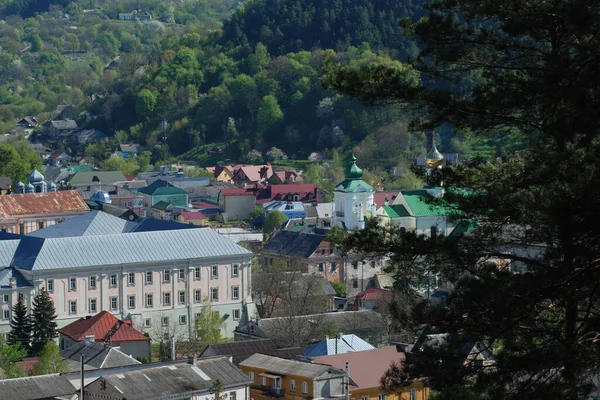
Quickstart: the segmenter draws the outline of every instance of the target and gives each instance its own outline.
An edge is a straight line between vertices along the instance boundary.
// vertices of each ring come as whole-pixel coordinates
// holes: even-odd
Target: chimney
[[[325,340],[329,340],[329,335],[325,335]]]
[[[342,340],[343,338],[343,334],[344,336],[343,332],[339,332],[338,335],[338,339]]]
[[[17,281],[16,277],[11,277],[9,281],[10,281],[10,287],[12,288],[16,288],[17,286]]]

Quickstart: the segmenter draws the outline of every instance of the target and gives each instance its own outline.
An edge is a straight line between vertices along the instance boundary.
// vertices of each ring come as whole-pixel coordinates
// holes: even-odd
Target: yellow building
[[[239,367],[249,376],[251,383],[250,400],[271,400],[275,398],[287,400],[304,400],[308,398],[344,398],[344,382],[345,372],[327,365],[289,360],[256,353],[240,363]]]
[[[427,400],[429,395],[429,388],[425,385],[423,381],[417,381],[397,392],[393,393],[385,393],[380,385],[380,380],[390,366],[392,362],[401,363],[404,359],[404,353],[398,352],[396,346],[389,346],[381,348],[348,353],[324,356],[314,357],[313,362],[320,364],[325,364],[330,365],[335,368],[345,369],[347,364],[349,366],[351,382],[350,389],[350,398],[356,400]]]
[[[206,167],[205,169],[209,172],[213,173],[213,179],[219,182],[229,183],[234,184],[233,179],[234,171],[233,167],[229,166],[216,166],[214,167]]]

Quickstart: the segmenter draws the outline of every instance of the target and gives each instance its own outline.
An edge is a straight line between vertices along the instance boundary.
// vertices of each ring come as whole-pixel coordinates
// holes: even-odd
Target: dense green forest
[[[413,58],[418,48],[415,39],[404,37],[397,21],[402,18],[418,18],[423,15],[423,2],[348,0],[305,1],[253,0],[241,6],[232,0],[196,0],[182,3],[147,0],[44,2],[47,12],[36,1],[14,0],[1,9],[4,23],[0,25],[0,130],[8,132],[22,116],[35,115],[43,122],[56,116],[56,107],[61,104],[74,104],[79,127],[100,129],[113,138],[109,142],[84,146],[69,142],[64,150],[91,156],[102,163],[121,142],[136,142],[143,145],[153,163],[173,157],[210,163],[226,160],[257,162],[262,161],[340,159],[351,151],[356,153],[362,165],[376,174],[374,181],[387,177],[393,166],[405,171],[414,158],[425,151],[424,131],[411,129],[406,123],[414,112],[393,104],[371,108],[339,92],[323,89],[324,65],[329,61],[357,66],[384,65],[402,69],[401,61]],[[518,142],[501,132],[496,139],[477,140],[467,131],[454,132],[449,125],[436,131],[441,151],[458,151],[464,156],[482,155],[493,156]],[[119,20],[119,12],[147,11],[153,16],[151,21]]]

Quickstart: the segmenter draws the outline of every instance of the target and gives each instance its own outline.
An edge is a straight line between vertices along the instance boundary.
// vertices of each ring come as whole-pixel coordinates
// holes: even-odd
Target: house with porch
[[[250,397],[256,400],[264,400],[276,398],[281,398],[287,400],[304,400],[308,398],[320,399],[327,398],[344,398],[344,389],[343,380],[345,376],[345,371],[331,366],[284,359],[263,354],[256,353],[240,363],[240,369],[249,376],[251,382],[250,391]]]

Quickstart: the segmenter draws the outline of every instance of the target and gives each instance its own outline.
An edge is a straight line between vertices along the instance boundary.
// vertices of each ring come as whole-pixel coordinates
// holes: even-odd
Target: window
[[[261,386],[266,386],[266,377],[262,376],[261,377],[260,379],[261,383],[260,381]]]
[[[324,265],[323,263],[319,263],[319,272],[324,272]]]
[[[293,198],[294,201],[298,201],[300,200],[300,196],[298,195],[294,195]]]
[[[200,280],[201,278],[201,269],[200,267],[196,267],[194,270],[194,279],[196,280]]]
[[[54,280],[52,279],[48,279],[47,282],[47,291],[49,292],[53,292],[54,290]]]
[[[146,283],[147,284],[152,284],[153,280],[153,275],[152,271],[147,271],[145,275]]]
[[[22,235],[26,234],[25,233],[25,225],[24,223],[20,223],[19,226],[19,233]]]
[[[169,324],[169,317],[162,317],[162,326],[168,326]]]
[[[5,320],[9,320],[10,318],[10,310],[4,310],[3,313],[3,317]]]
[[[90,289],[96,289],[96,282],[97,284],[96,276],[90,276],[89,281],[89,285]]]
[[[232,286],[232,299],[239,299],[239,286]]]
[[[110,308],[112,311],[117,310],[117,297],[115,296],[109,298],[110,300]]]
[[[219,297],[218,288],[211,288],[211,300],[214,301],[218,301],[219,299]]]
[[[163,292],[163,305],[167,306],[171,305],[171,293],[169,292]]]
[[[232,276],[236,277],[239,276],[239,266],[238,264],[234,264],[232,267]]]
[[[178,273],[179,275],[179,279],[180,281],[184,281],[185,279],[185,270],[182,268],[180,268]]]
[[[303,394],[307,394],[308,392],[308,386],[307,382],[302,382],[302,392]]]
[[[40,230],[44,229],[44,223],[42,222],[38,222],[38,230]]]
[[[290,391],[295,392],[296,388],[296,384],[295,380],[290,380]]]
[[[254,383],[254,373],[255,372],[251,371],[249,373],[249,378],[252,383]]]
[[[416,389],[411,389],[409,393],[409,400],[416,400],[417,398],[417,396]]]
[[[330,265],[330,269],[332,273],[333,272],[336,270],[337,266],[338,265],[334,262],[333,261]]]
[[[69,291],[73,291],[76,290],[76,279],[75,277],[71,277],[70,279],[69,277]]]
[[[358,268],[358,262],[353,262],[353,269],[357,270]]]
[[[170,282],[170,270],[164,270],[163,273],[163,282],[165,283]]]
[[[185,304],[186,302],[186,292],[184,291],[179,291],[179,304]]]
[[[179,318],[179,324],[182,325],[186,325],[187,323],[187,316],[185,315],[180,315]]]
[[[151,327],[151,318],[146,318],[144,324],[145,327],[147,328]]]
[[[386,395],[384,394],[379,394],[378,399],[379,400],[386,400]]]
[[[135,309],[135,295],[132,295],[128,296],[128,305],[129,309]]]
[[[236,400],[236,392],[230,392],[229,396],[229,400]]]
[[[110,286],[112,287],[116,287],[117,285],[117,274],[111,274],[110,277]]]
[[[69,314],[76,314],[77,312],[77,302],[74,300],[70,301],[69,302]]]
[[[128,275],[128,285],[130,286],[134,286],[135,284],[135,273],[133,272],[129,272]]]
[[[8,303],[9,301],[9,296],[8,294],[4,294],[3,297],[3,301],[4,303]]]
[[[375,261],[371,261],[371,268],[375,268]]]
[[[432,226],[431,229],[431,238],[436,238],[437,236],[437,226]]]
[[[324,248],[322,249],[321,250],[321,255],[325,255],[326,251],[326,249]]]
[[[93,298],[89,300],[89,311],[94,313],[97,312],[97,300],[94,298]]]
[[[358,280],[356,279],[352,279],[352,286],[354,289],[358,288]]]
[[[194,302],[196,303],[200,303],[202,301],[201,296],[201,291],[200,289],[196,289],[195,291],[194,289]]]
[[[153,306],[153,295],[152,293],[148,293],[147,295],[146,293],[146,307],[148,308],[152,308]]]
[[[211,267],[211,278],[218,278],[218,267],[219,266],[215,265]]]
[[[233,319],[235,320],[239,320],[240,318],[240,309],[234,309],[233,312]]]
[[[360,399],[363,400],[369,400],[369,397],[368,396],[364,396]]]

